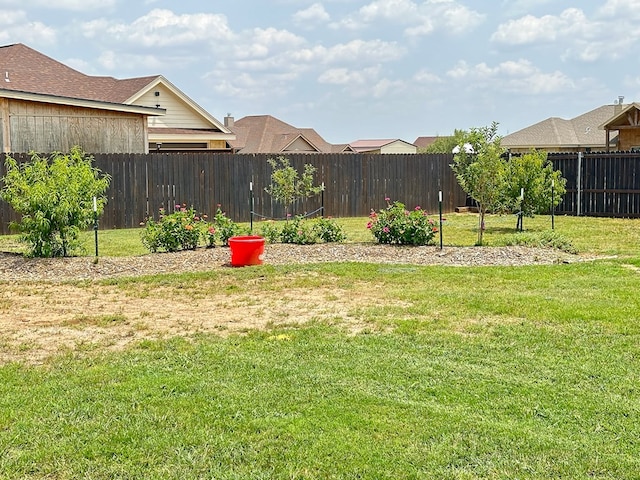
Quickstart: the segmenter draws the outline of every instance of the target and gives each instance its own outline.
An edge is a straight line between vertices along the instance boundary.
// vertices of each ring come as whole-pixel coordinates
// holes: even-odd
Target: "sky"
[[[323,0],[172,0],[0,0],[0,45],[22,43],[88,75],[103,75],[121,78],[162,75],[221,122],[230,113],[236,120],[248,115],[271,115],[298,128],[313,128],[329,143],[347,143],[360,139],[401,139],[412,143],[420,136],[449,135],[456,129],[467,129],[499,123],[499,133],[505,135],[551,117],[571,118],[625,96],[624,103],[640,100],[640,28],[640,0]]]

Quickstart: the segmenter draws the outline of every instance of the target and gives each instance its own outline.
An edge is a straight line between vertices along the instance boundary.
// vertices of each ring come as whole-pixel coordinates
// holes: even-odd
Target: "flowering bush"
[[[372,210],[367,227],[379,243],[385,244],[408,245],[427,245],[431,243],[435,235],[438,231],[438,227],[437,223],[427,217],[427,213],[418,206],[411,211],[406,210],[405,205],[397,201],[390,203],[390,199],[386,198],[387,204],[387,208],[383,209],[378,212]]]
[[[157,222],[149,218],[141,234],[143,245],[152,252],[156,252],[160,250],[164,250],[168,252],[174,252],[179,250],[194,249],[198,246],[203,220],[192,207],[188,209],[185,204],[176,206],[176,211],[167,215],[163,207],[159,209],[159,221]]]
[[[186,204],[175,206],[176,210],[168,215],[163,208],[159,208],[159,218],[157,222],[151,218],[142,224],[144,228],[141,233],[142,244],[151,252],[163,251],[174,252],[181,250],[194,249],[198,247],[200,240],[204,238],[208,247],[213,247],[219,242],[227,246],[229,238],[240,233],[240,227],[226,216],[219,206],[212,222],[207,222],[207,216],[198,214],[193,207],[187,208]]]
[[[337,223],[334,219],[322,217],[315,221],[313,227],[319,239],[326,243],[335,242],[341,242],[346,240],[346,235],[342,226]]]
[[[320,242],[340,242],[346,240],[346,235],[342,227],[334,219],[326,218],[322,218],[311,220],[305,220],[303,216],[297,216],[290,220],[284,222],[281,227],[275,222],[269,221],[262,224],[260,234],[270,243],[314,244]]]
[[[271,243],[278,243],[280,240],[281,230],[278,226],[274,220],[269,220],[261,224],[260,235],[265,238],[266,242]]]
[[[309,222],[305,222],[303,216],[297,216],[292,220],[286,221],[281,230],[280,237],[282,243],[301,244],[315,244],[318,240],[317,236],[312,226]]]
[[[228,239],[241,233],[241,227],[227,217],[225,213],[221,209],[221,205],[218,203],[216,212],[210,224],[208,224],[205,233],[208,247],[214,247],[219,241],[224,246],[228,246]]]

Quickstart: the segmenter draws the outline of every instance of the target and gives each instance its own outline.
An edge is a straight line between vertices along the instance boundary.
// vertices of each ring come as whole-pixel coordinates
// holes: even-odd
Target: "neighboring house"
[[[124,130],[110,117],[104,117],[87,111],[82,115],[102,120],[109,129],[102,132],[114,140],[120,135],[141,137],[144,145],[141,151],[156,150],[188,150],[231,151],[229,142],[235,138],[234,134],[161,75],[126,79],[85,75],[22,44],[0,47],[0,71],[5,80],[0,85],[0,97],[19,93],[37,95],[41,104],[52,104],[46,99],[58,98],[56,105],[80,108],[87,108],[79,105],[86,101],[91,108],[106,109],[113,112],[134,113],[145,116],[146,122],[134,131]],[[62,143],[58,146],[55,137],[69,135],[77,137],[77,129],[83,125],[73,125],[73,134],[63,132],[68,127],[64,124],[74,118],[72,114],[56,129],[53,118],[64,118],[65,112],[59,109],[48,116],[46,112],[39,111],[36,116],[45,129],[51,128],[49,145],[55,150],[67,150],[67,146]],[[87,142],[87,138],[100,133],[99,129],[94,132],[84,132],[80,146],[87,151],[96,152],[94,145],[109,144],[105,138]],[[114,146],[108,151],[116,153],[122,148]],[[130,153],[138,152],[140,148],[135,147]],[[32,102],[36,101],[31,98],[23,101]]]
[[[396,154],[413,154],[417,153],[417,149],[416,145],[407,142],[399,139],[371,139],[367,140],[358,140],[349,144],[354,151],[358,153]]]
[[[438,136],[423,136],[416,138],[416,140],[412,143],[420,150],[421,150],[425,149],[431,145],[439,138],[441,137]]]
[[[640,104],[634,103],[625,106],[619,105],[618,112],[600,126],[605,132],[607,146],[614,144],[614,150],[625,151],[640,151]],[[612,132],[618,132],[617,139],[615,136],[613,143],[611,140]]]
[[[0,89],[0,141],[3,153],[14,153],[35,151],[41,153],[49,153],[55,151],[68,152],[75,145],[81,146],[85,151],[93,153],[148,153],[147,130],[147,118],[163,114],[164,110],[138,106],[131,106],[59,96]]]
[[[513,153],[524,153],[533,149],[544,150],[550,152],[581,152],[617,150],[621,147],[617,133],[618,129],[613,127],[612,119],[618,119],[617,122],[624,122],[622,112],[632,108],[634,104],[627,106],[623,105],[621,96],[616,104],[602,106],[569,120],[555,117],[550,118],[505,136],[501,141],[501,145]],[[609,129],[605,130],[604,125],[609,125]]]
[[[295,153],[343,153],[352,152],[351,148],[346,144],[337,145],[326,142],[313,128],[297,128],[269,115],[246,116],[236,121],[230,114],[224,119],[225,126],[236,134],[236,139],[229,143],[235,152],[242,153],[263,153],[272,154]]]

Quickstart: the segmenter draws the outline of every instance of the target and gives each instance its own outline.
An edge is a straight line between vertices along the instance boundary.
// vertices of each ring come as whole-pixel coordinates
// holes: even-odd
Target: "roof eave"
[[[62,105],[86,108],[94,108],[102,110],[115,111],[127,113],[133,113],[150,116],[161,116],[166,114],[166,110],[161,108],[148,107],[107,102],[92,100],[36,93],[13,90],[0,89],[0,97],[4,98]]]
[[[149,132],[149,138],[154,140],[158,139],[173,140],[217,140],[232,141],[236,139],[235,135],[223,134],[218,133],[210,134],[189,133],[187,134],[171,133],[153,132]]]

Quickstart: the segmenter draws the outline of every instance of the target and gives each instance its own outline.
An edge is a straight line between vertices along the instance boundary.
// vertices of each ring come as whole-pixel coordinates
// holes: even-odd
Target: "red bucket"
[[[235,267],[257,265],[261,265],[263,261],[265,245],[265,240],[263,237],[255,235],[250,235],[246,236],[237,236],[229,238],[228,242],[231,252],[231,265]]]

